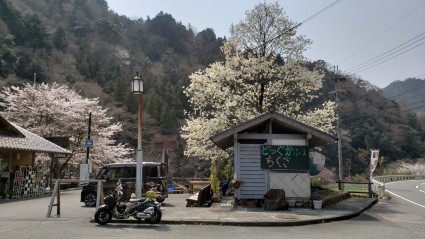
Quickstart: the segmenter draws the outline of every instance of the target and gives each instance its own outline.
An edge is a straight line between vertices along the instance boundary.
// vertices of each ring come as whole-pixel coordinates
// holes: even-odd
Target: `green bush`
[[[330,190],[330,186],[327,184],[322,180],[315,178],[311,178],[311,189],[324,190]]]
[[[384,169],[383,174],[384,175],[397,175],[399,174],[397,170],[396,169],[388,168],[386,169]]]
[[[210,176],[211,186],[211,191],[215,192],[213,193],[218,193],[220,190],[220,181],[218,177],[217,170],[217,168],[215,163],[214,161],[211,165],[210,170],[211,172]]]

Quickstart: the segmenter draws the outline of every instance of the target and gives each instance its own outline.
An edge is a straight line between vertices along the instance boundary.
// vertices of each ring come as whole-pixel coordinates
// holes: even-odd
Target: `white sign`
[[[80,180],[89,180],[89,165],[87,164],[80,164]]]

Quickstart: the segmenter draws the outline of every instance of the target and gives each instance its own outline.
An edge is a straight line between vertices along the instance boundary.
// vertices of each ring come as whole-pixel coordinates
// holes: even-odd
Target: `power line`
[[[335,5],[342,1],[343,0],[338,0],[334,2],[329,5],[316,13],[308,18],[301,22],[300,24],[304,24],[304,23],[309,21],[313,18],[321,14],[329,9]]]
[[[300,23],[299,23],[292,27],[282,32],[282,33],[275,37],[267,41],[266,44],[270,43],[270,42],[275,40],[279,38],[288,33],[289,33],[293,30],[299,27],[303,24],[309,21],[315,17],[321,14],[337,4],[343,0],[337,0],[314,14],[306,19]]]
[[[351,68],[347,71],[355,71],[357,67],[358,68],[361,68],[368,64],[370,62],[375,61],[373,60],[379,61],[380,59],[378,58],[382,58],[381,59],[391,55],[401,50],[425,38],[425,37],[423,37],[420,39],[411,44],[400,49],[397,49],[423,35],[425,35],[425,32],[424,32],[407,41],[395,47],[390,50],[386,51],[386,52],[358,65]],[[393,51],[395,52],[392,52]]]
[[[381,64],[393,59],[396,57],[397,57],[418,47],[424,44],[425,44],[425,42],[423,42],[418,45],[411,48],[396,55],[384,61],[383,61],[371,66],[358,71],[356,72],[362,72],[366,70],[374,67]]]
[[[410,107],[411,106],[418,104],[421,104],[425,102],[425,100],[423,99],[420,100],[415,102],[408,103]],[[420,96],[419,94],[418,96]]]
[[[416,6],[405,15],[401,18],[395,22],[374,38],[359,49],[348,57],[346,58],[340,63],[338,64],[341,64],[345,62],[357,54],[365,48],[374,42],[383,35],[383,34],[387,32],[395,26],[402,21],[416,10],[423,4],[425,3],[425,0]]]
[[[417,36],[407,41],[380,55],[349,69],[349,73],[360,72],[373,67],[379,65],[392,59],[398,56],[414,49],[424,44],[425,44],[425,40],[424,42],[419,42],[425,39],[425,36],[409,44],[408,43],[420,37],[425,34],[425,31]],[[415,44],[418,44],[414,46],[388,59],[384,60],[384,59],[389,57],[403,50]],[[405,46],[403,46],[407,44],[409,45]]]
[[[425,86],[418,88],[416,88],[413,90],[406,91],[398,94],[397,95],[393,95],[387,97],[389,98],[397,98],[399,96],[410,93],[414,91],[420,90],[424,88],[425,88]],[[414,97],[416,97],[415,95]]]
[[[419,106],[411,108],[406,109],[401,111],[401,112],[412,111],[423,108],[425,108],[425,104],[420,106]],[[423,101],[424,103],[425,103],[425,101]]]

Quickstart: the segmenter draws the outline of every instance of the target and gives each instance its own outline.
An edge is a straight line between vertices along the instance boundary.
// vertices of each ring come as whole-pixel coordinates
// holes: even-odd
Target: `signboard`
[[[93,148],[93,144],[94,144],[92,139],[87,139],[85,142],[86,147],[89,148]]]
[[[309,150],[308,146],[302,146],[280,145],[261,145],[261,169],[271,169],[294,170],[309,170]]]

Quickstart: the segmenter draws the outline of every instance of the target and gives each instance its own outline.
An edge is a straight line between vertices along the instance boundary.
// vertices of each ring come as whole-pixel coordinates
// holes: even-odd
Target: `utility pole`
[[[90,141],[91,131],[91,116],[92,116],[91,112],[89,112],[89,116],[88,129],[88,134],[87,141]],[[89,152],[90,146],[87,146],[86,149],[86,164],[89,164]]]
[[[91,168],[89,165],[89,152],[91,147],[92,149],[93,145],[93,140],[90,138],[91,134],[91,119],[92,115],[90,111],[89,113],[88,131],[88,135],[87,138],[85,142],[86,150],[86,155],[85,164],[80,164],[80,180],[88,180],[90,177]]]
[[[335,98],[336,108],[337,124],[338,150],[338,154],[339,174],[339,178],[338,176],[339,182],[339,190],[344,190],[343,183],[342,185],[343,177],[343,167],[342,150],[342,146],[341,131],[340,127],[339,106],[339,93],[343,91],[338,89],[338,86],[340,82],[346,81],[346,78],[338,76],[338,65],[335,72],[335,66],[334,69],[334,76],[333,76],[335,83],[335,91],[334,91],[336,99]]]

